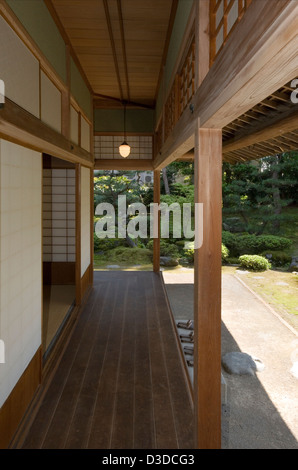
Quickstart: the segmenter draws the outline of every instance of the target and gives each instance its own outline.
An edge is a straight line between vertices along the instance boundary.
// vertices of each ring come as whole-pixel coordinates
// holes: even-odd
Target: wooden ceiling
[[[116,104],[117,100],[143,104],[150,107],[154,107],[161,72],[177,7],[177,0],[46,0],[47,4],[55,15],[57,21],[63,29],[95,96],[99,98],[97,105]],[[105,97],[113,98],[106,101]]]
[[[228,125],[223,130],[223,152],[224,160],[232,163],[250,160],[289,151],[298,150],[298,113],[297,104],[292,103],[291,96],[293,89],[290,82],[282,87]]]
[[[223,128],[223,161],[231,163],[243,162],[290,151],[298,151],[298,105],[291,102],[291,96],[293,89],[290,82],[286,84],[271,95],[243,114]],[[194,148],[179,160],[190,161],[194,159]]]

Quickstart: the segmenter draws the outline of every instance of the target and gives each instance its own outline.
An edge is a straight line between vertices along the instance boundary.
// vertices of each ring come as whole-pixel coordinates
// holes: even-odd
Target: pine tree
[[[223,214],[234,214],[240,217],[241,223],[238,222],[238,229],[246,232],[258,234],[263,233],[265,229],[273,233],[279,233],[281,222],[292,216],[285,214],[284,209],[291,204],[298,203],[298,152],[289,152],[267,157],[255,162],[234,165],[224,164],[223,181]]]

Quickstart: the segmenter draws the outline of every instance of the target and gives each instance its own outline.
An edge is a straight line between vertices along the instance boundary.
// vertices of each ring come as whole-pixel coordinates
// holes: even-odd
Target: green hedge
[[[243,255],[239,257],[240,266],[251,271],[265,271],[269,269],[270,269],[271,265],[267,259],[261,256],[257,255]]]
[[[292,257],[289,255],[281,251],[274,251],[268,252],[268,251],[261,254],[266,257],[266,255],[271,255],[270,260],[273,265],[277,267],[280,267],[285,266],[291,263]]]
[[[160,255],[163,256],[167,256],[178,259],[180,255],[178,247],[174,244],[161,239],[160,242]],[[150,240],[147,245],[147,249],[153,251],[153,240]]]
[[[287,249],[292,245],[292,241],[287,238],[270,235],[259,235],[261,236],[247,234],[243,235],[237,235],[223,230],[222,237],[222,241],[224,245],[228,248],[232,256],[238,256],[244,254],[262,254],[263,252],[280,251]]]

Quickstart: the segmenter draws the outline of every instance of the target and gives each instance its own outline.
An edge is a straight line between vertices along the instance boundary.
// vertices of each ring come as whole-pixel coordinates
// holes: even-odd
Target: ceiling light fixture
[[[124,139],[123,143],[119,146],[119,152],[122,157],[125,158],[129,156],[131,149],[127,142],[126,141],[126,106],[124,103]]]

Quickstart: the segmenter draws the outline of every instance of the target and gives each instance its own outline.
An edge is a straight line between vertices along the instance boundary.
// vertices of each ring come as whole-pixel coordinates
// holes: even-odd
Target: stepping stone
[[[230,374],[239,375],[249,375],[253,376],[258,371],[262,371],[264,368],[262,361],[249,355],[250,354],[239,352],[231,352],[224,355],[222,359],[222,365],[225,371]]]

